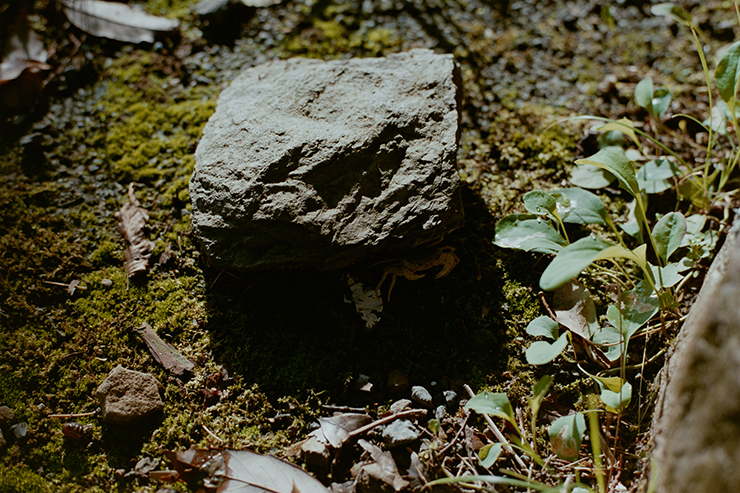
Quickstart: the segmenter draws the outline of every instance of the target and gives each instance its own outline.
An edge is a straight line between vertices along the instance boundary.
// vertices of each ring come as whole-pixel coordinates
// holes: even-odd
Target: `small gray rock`
[[[16,424],[15,424],[10,427],[10,432],[14,435],[16,440],[23,440],[27,437],[28,433],[28,424],[25,422],[21,422]]]
[[[14,424],[16,419],[15,415],[12,409],[7,406],[0,406],[0,429],[4,430],[8,430],[12,424]]]
[[[127,369],[119,365],[113,369],[105,380],[96,391],[96,396],[100,403],[103,420],[107,423],[126,424],[147,419],[161,412],[164,406],[160,393],[162,386],[153,375]]]
[[[458,398],[457,393],[451,390],[445,390],[443,394],[447,408],[451,411],[456,409]]]
[[[433,403],[432,397],[428,390],[421,386],[414,386],[411,390],[411,397],[412,401],[425,408],[431,408]]]
[[[421,433],[414,424],[407,420],[396,420],[387,426],[384,430],[382,436],[384,442],[388,448],[398,447],[408,445],[414,442],[419,438]]]
[[[445,405],[439,405],[435,410],[435,418],[440,421],[444,418],[447,413],[447,411]]]
[[[325,61],[303,58],[274,61],[244,70],[220,96],[216,111],[209,119],[195,153],[196,165],[190,183],[193,233],[213,265],[248,270],[262,270],[280,267],[339,269],[379,253],[412,249],[438,239],[462,225],[463,213],[456,159],[459,132],[460,74],[452,55],[438,55],[430,50],[418,49],[385,57]]]
[[[392,404],[389,410],[391,414],[396,414],[411,408],[412,401],[408,399],[400,399]]]

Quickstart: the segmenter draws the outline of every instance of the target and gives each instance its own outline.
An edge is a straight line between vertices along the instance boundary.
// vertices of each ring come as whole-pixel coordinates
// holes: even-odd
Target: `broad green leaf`
[[[470,409],[482,414],[500,417],[508,421],[518,430],[518,427],[514,415],[513,409],[506,394],[502,393],[496,393],[485,391],[478,394],[469,400],[465,406],[466,409]]]
[[[550,215],[556,218],[558,213],[556,199],[549,194],[543,191],[537,190],[526,193],[523,198],[524,205],[528,212],[539,216]]]
[[[605,170],[594,167],[590,165],[580,165],[573,168],[571,172],[570,183],[579,187],[590,189],[599,189],[607,186],[616,179],[612,174]]]
[[[631,383],[624,381],[623,383],[619,377],[604,378],[594,377],[601,390],[601,399],[607,407],[610,412],[617,413],[629,406],[631,399]]]
[[[664,88],[659,88],[653,91],[652,108],[653,114],[656,118],[660,119],[669,107],[672,100],[672,94],[668,89]]]
[[[558,288],[554,291],[552,308],[555,312],[557,322],[577,334],[590,341],[593,334],[598,328],[595,304],[588,289],[585,288],[581,283],[574,279]]]
[[[564,332],[556,341],[551,344],[545,341],[536,341],[530,345],[525,354],[528,364],[541,365],[549,363],[558,357],[566,347],[568,343],[567,332]]]
[[[608,147],[598,151],[597,153],[588,158],[580,159],[575,162],[577,164],[589,164],[608,171],[616,177],[619,183],[620,187],[624,189],[640,202],[641,199],[640,194],[640,190],[631,161],[624,155],[624,150],[618,147]]]
[[[622,355],[623,341],[623,337],[617,328],[607,323],[605,326],[600,328],[594,335],[592,342],[597,345],[599,345],[601,350],[610,361],[616,361]]]
[[[664,288],[668,288],[675,285],[685,278],[685,275],[680,273],[692,267],[694,262],[688,259],[682,259],[681,262],[667,264],[666,266],[661,268],[657,266],[650,265],[656,284]]]
[[[558,323],[549,317],[547,316],[540,316],[529,323],[526,329],[527,333],[533,336],[540,336],[549,338],[553,340],[557,339],[559,334]]]
[[[660,3],[651,7],[651,14],[658,16],[663,16],[671,18],[676,21],[685,25],[689,25],[689,16],[683,8],[672,3]]]
[[[545,270],[540,279],[540,286],[543,290],[550,291],[555,289],[575,278],[594,261],[615,258],[625,258],[637,262],[644,270],[647,266],[644,258],[646,246],[644,244],[632,251],[626,249],[620,245],[613,244],[595,236],[591,235],[571,244],[562,249]]]
[[[687,230],[686,218],[679,212],[670,212],[662,217],[655,226],[653,230],[652,235],[656,245],[656,253],[662,260],[665,263],[671,255],[681,244],[684,236]]]
[[[722,135],[727,135],[727,123],[731,116],[728,106],[721,98],[713,107],[709,117],[701,123],[707,128],[711,127],[712,130],[717,132]]]
[[[616,121],[612,121],[598,128],[597,131],[601,133],[611,131],[618,131],[626,135],[639,147],[640,145],[639,141],[634,131],[634,126],[632,121],[625,117],[621,119]]]
[[[495,443],[493,444],[489,444],[480,449],[478,453],[479,462],[481,466],[487,469],[491,467],[497,460],[501,453],[503,444],[499,443]]]
[[[595,224],[606,225],[608,221],[608,214],[600,198],[594,194],[581,188],[568,188],[554,191],[551,194],[557,202],[558,211],[563,222],[578,224]]]
[[[608,411],[615,413],[625,408],[629,405],[631,398],[631,386],[628,382],[624,381],[619,377],[602,377],[591,374],[581,369],[595,381],[601,390],[601,399],[607,407]]]
[[[700,214],[694,214],[686,218],[687,231],[687,235],[698,235],[703,229],[707,219],[706,215]],[[684,246],[684,244],[681,245]]]
[[[532,387],[533,396],[529,401],[529,405],[533,421],[536,419],[541,403],[547,394],[554,378],[549,375],[544,375]]]
[[[671,161],[662,159],[648,161],[637,171],[636,176],[639,186],[647,192],[651,194],[660,193],[673,187],[673,177],[681,175],[678,169]]]
[[[625,345],[634,334],[656,314],[659,308],[659,301],[656,293],[645,282],[640,282],[632,290],[622,293],[620,297],[620,305],[624,306],[621,311],[617,305],[610,305],[607,310],[607,320],[622,333]]]
[[[494,244],[500,247],[518,249],[527,251],[551,254],[555,254],[567,244],[565,240],[552,226],[549,221],[532,214],[512,214],[501,219],[496,225]]]
[[[637,240],[640,243],[644,243],[642,228],[636,217],[635,212],[637,208],[637,201],[633,200],[628,205],[628,211],[627,222],[620,224],[619,227],[626,233]]]
[[[737,92],[738,79],[740,75],[740,67],[738,63],[740,56],[740,42],[736,42],[727,50],[715,69],[715,81],[721,97],[728,105],[731,115],[734,111],[736,90]]]
[[[652,79],[648,77],[640,81],[636,86],[634,95],[636,103],[641,107],[646,109],[650,113],[652,113],[653,87],[653,83]]]
[[[582,438],[586,428],[585,421],[583,414],[579,412],[572,415],[560,417],[549,426],[548,431],[553,449],[558,458],[569,461],[574,461],[578,459]]]

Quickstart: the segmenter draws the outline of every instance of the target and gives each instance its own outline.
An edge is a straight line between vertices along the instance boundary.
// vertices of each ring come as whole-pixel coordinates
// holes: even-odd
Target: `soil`
[[[373,417],[382,415],[399,395],[386,384],[394,370],[437,393],[450,389],[465,397],[463,386],[506,393],[515,407],[526,409],[532,386],[545,373],[556,379],[542,415],[554,416],[588,408],[594,388],[571,364],[531,367],[523,358],[531,339],[524,331],[528,322],[542,314],[538,282],[548,258],[493,246],[495,222],[505,214],[522,210],[520,196],[530,190],[562,187],[575,160],[597,150],[596,135],[581,123],[552,124],[566,117],[589,114],[617,119],[625,116],[649,128],[651,119],[632,99],[636,83],[648,76],[675,96],[671,111],[705,119],[708,94],[689,30],[672,20],[651,15],[649,2],[624,0],[608,6],[597,0],[564,2],[461,0],[306,0],[259,8],[233,4],[224,19],[196,16],[193,0],[150,0],[142,5],[149,13],[181,19],[181,32],[149,44],[132,45],[94,37],[68,23],[58,2],[42,0],[26,4],[28,18],[52,53],[45,87],[37,96],[2,109],[0,159],[0,398],[30,430],[26,438],[8,444],[0,453],[0,491],[156,491],[161,485],[130,473],[141,458],[165,459],[163,453],[192,446],[244,448],[286,456],[290,446],[306,436],[326,404],[366,408]],[[384,272],[376,259],[342,272],[273,271],[251,274],[210,269],[189,236],[188,182],[201,129],[214,110],[218,95],[240,69],[273,59],[294,56],[329,58],[380,56],[417,47],[454,54],[462,70],[465,94],[458,162],[464,186],[466,225],[443,240],[462,260],[446,278],[399,279],[376,327],[368,331],[349,300],[348,276],[374,287]],[[154,374],[164,384],[165,411],[160,419],[133,429],[103,424],[93,393],[112,368],[118,365]],[[649,460],[644,447],[651,414],[650,379],[663,363],[660,358],[642,369],[643,397],[635,400],[613,452],[622,459],[621,483],[635,489]],[[127,188],[131,181],[141,206],[149,212],[147,235],[155,244],[149,273],[127,280],[123,244],[114,214],[128,201]],[[702,30],[710,53],[735,38],[734,9],[727,1],[682,2]],[[156,362],[135,330],[144,322],[197,365],[191,379],[174,378]],[[625,195],[616,189],[602,192],[612,211],[624,212]],[[71,421],[90,426],[79,440],[65,436],[61,427]],[[660,335],[635,348],[654,354],[671,341]],[[537,440],[546,448],[545,419]],[[370,392],[357,387],[366,380],[373,384]],[[687,287],[685,304],[698,286]],[[63,287],[79,280],[76,290]]]

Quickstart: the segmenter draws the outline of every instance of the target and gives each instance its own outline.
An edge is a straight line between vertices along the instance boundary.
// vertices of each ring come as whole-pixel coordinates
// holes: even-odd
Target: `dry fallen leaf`
[[[384,483],[398,492],[409,486],[409,482],[401,477],[394,459],[390,452],[383,450],[369,442],[361,439],[357,442],[365,451],[369,453],[373,460],[372,462],[357,464],[352,468],[353,475],[356,477],[358,485],[369,485],[375,482]]]
[[[155,360],[171,373],[177,376],[182,376],[187,373],[191,373],[195,365],[172,346],[160,338],[148,323],[143,322],[141,326],[135,330],[141,335]]]
[[[319,418],[320,428],[309,434],[314,436],[322,442],[327,443],[338,450],[350,436],[351,432],[368,424],[372,421],[372,417],[362,414],[346,413],[326,418]]]
[[[25,15],[21,14],[18,18],[9,28],[4,41],[0,46],[4,46],[4,50],[0,55],[0,86],[3,86],[0,95],[3,103],[10,108],[17,108],[31,103],[42,89],[45,76],[43,72],[52,68],[46,63],[48,54],[39,36],[28,25]]]
[[[327,493],[328,489],[310,475],[296,466],[269,455],[262,455],[246,450],[216,450],[191,449],[179,452],[170,451],[165,454],[181,474],[195,468],[208,475],[202,484],[207,488],[216,488],[218,493],[252,492],[287,493]]]
[[[108,38],[119,41],[137,43],[144,42],[153,43],[157,34],[171,32],[178,28],[179,21],[172,19],[150,15],[139,9],[120,3],[97,0],[62,0],[63,8],[70,22],[80,29],[95,36]]]
[[[125,252],[127,275],[129,278],[139,273],[147,270],[150,256],[154,246],[152,242],[146,239],[143,228],[148,220],[148,215],[145,209],[141,208],[139,203],[134,194],[133,189],[133,182],[128,187],[129,203],[123,205],[116,217],[119,221],[118,225],[119,231],[123,234],[127,244]]]

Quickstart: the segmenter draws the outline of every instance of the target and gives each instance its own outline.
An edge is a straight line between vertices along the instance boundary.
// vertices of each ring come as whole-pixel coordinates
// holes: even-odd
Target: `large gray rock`
[[[252,270],[282,267],[337,269],[381,251],[407,249],[435,240],[461,225],[463,217],[456,164],[460,92],[459,73],[451,55],[438,55],[428,50],[415,50],[383,58],[324,61],[298,58],[276,61],[245,70],[219,98],[217,109],[206,126],[196,152],[196,167],[190,183],[193,231],[213,265]]]
[[[651,473],[657,476],[657,493],[707,493],[737,491],[740,484],[740,356],[740,221],[736,221],[705,279],[704,285],[682,329],[668,363],[662,372],[662,383],[653,423],[654,456],[657,466]]]
[[[99,400],[103,419],[106,423],[125,424],[141,421],[161,413],[164,405],[159,392],[164,389],[161,384],[153,375],[127,369],[119,365],[113,369],[96,391],[96,396]]]

